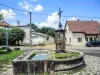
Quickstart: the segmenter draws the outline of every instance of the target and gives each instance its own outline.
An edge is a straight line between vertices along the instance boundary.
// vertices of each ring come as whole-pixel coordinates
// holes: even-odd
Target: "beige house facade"
[[[77,46],[85,46],[86,43],[91,41],[98,40],[99,40],[99,30],[98,29],[100,25],[97,21],[67,21],[65,27],[66,32],[65,33],[65,40],[66,38],[65,42],[66,40],[66,45]]]

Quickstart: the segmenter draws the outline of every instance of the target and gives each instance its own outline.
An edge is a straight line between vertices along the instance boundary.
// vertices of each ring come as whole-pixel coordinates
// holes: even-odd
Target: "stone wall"
[[[47,72],[49,72],[51,63],[52,63],[52,61],[46,60],[47,62],[47,66],[45,63],[44,65],[45,60],[41,61],[20,61],[11,63],[13,64],[13,69],[14,75],[23,74],[27,74],[25,75],[30,74],[35,74],[44,73],[45,72],[44,67],[46,65],[47,67]],[[53,69],[52,67],[51,69]]]

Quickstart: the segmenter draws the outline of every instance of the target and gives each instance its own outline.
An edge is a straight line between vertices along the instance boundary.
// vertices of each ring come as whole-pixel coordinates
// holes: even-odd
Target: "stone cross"
[[[59,9],[59,13],[58,11],[59,19],[59,25],[58,25],[61,29],[62,26],[61,21],[61,17],[62,11],[60,10],[60,6]]]

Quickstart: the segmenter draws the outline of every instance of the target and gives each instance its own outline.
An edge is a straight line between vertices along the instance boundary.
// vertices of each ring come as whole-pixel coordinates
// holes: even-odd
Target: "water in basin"
[[[32,56],[32,60],[43,60],[48,59],[48,56],[50,55],[46,54],[39,54],[41,53],[37,54],[33,57]]]

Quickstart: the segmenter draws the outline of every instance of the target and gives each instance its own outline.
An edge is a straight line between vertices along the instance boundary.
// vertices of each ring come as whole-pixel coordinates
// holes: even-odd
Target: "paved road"
[[[90,55],[99,56],[100,58],[100,47],[67,47],[68,50],[77,50],[85,53],[86,54]],[[49,46],[47,47],[36,47],[38,48],[32,47],[19,47],[25,50],[26,49],[55,49],[55,47],[53,46]]]
[[[77,49],[79,51],[83,52],[87,55],[91,55],[100,57],[100,50],[98,49],[99,50],[95,49],[86,49],[88,50],[82,49]],[[72,49],[75,50],[76,50],[76,49]]]
[[[67,50],[77,50],[85,53],[86,54],[97,56],[99,56],[100,58],[100,47],[66,47]],[[41,47],[37,47],[39,46],[35,47],[23,46],[12,46],[9,48],[15,49],[13,48],[18,47],[23,50],[30,49],[55,49],[55,46],[53,45],[49,45],[46,47],[47,46]]]

